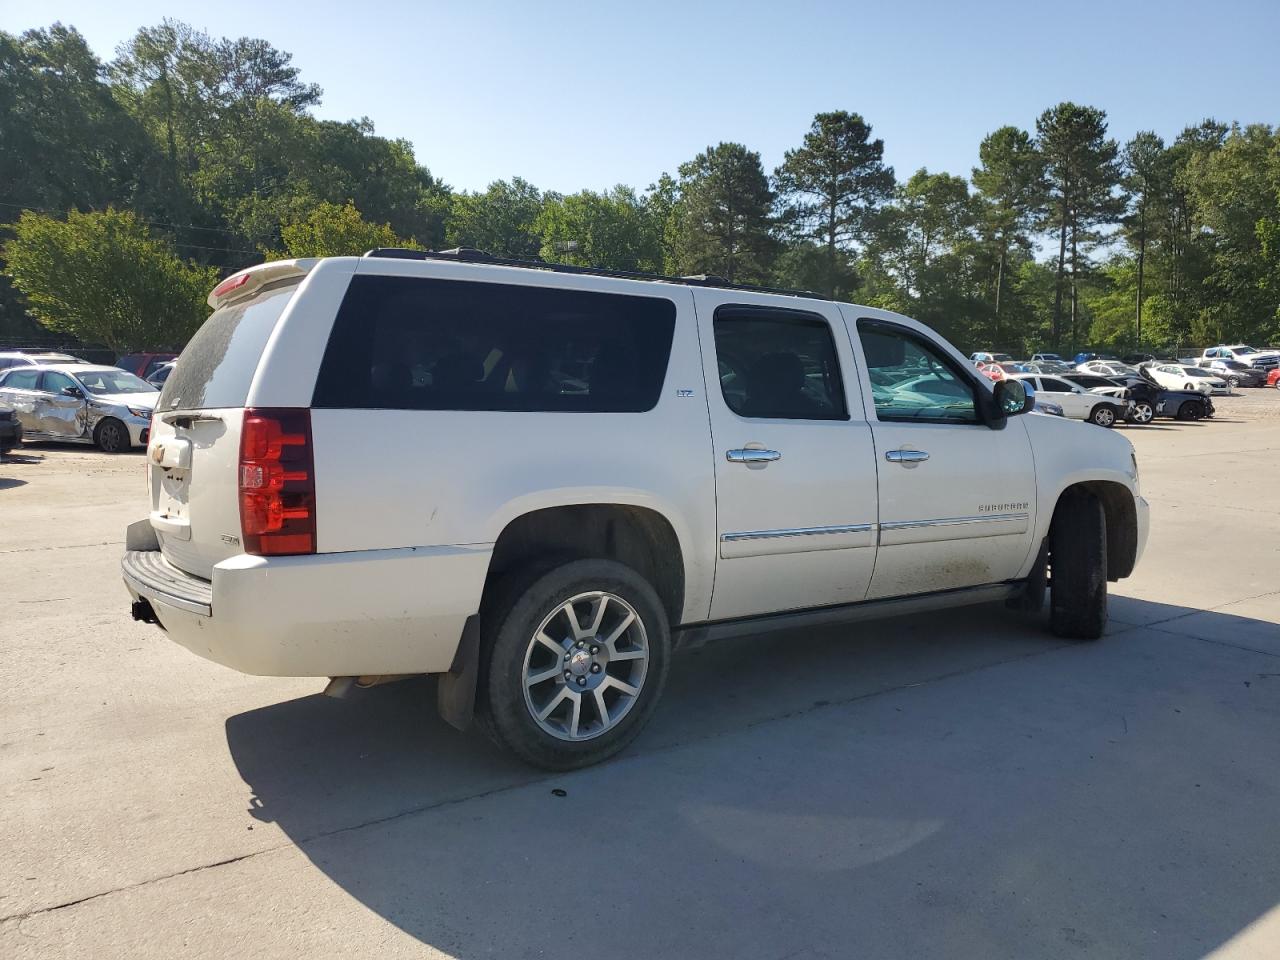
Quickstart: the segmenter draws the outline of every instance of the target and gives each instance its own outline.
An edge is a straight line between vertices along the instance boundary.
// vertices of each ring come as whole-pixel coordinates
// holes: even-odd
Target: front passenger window
[[[957,371],[952,361],[931,345],[904,330],[864,320],[857,326],[867,365],[877,417],[882,421],[935,421],[965,423],[979,423],[973,384]]]

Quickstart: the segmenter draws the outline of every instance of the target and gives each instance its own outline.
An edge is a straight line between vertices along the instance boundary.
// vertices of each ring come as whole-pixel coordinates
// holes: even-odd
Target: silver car
[[[55,440],[94,444],[105,452],[121,452],[147,443],[151,416],[160,391],[133,374],[115,367],[80,364],[49,364],[45,365],[14,367],[0,374],[0,403],[13,407],[22,426],[24,440]]]

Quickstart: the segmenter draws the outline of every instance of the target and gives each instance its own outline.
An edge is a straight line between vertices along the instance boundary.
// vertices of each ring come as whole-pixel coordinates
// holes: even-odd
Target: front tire
[[[1177,413],[1177,419],[1185,421],[1193,421],[1201,419],[1204,415],[1204,406],[1197,401],[1189,400],[1181,404]]]
[[[123,423],[113,418],[106,418],[99,423],[95,431],[94,440],[99,449],[103,452],[111,454],[127,451],[131,447],[130,437],[127,429]]]
[[[1083,491],[1069,491],[1059,500],[1050,529],[1050,628],[1056,635],[1070,639],[1093,640],[1101,637],[1107,621],[1107,549],[1105,517],[1101,502],[1093,494]]]
[[[637,736],[654,711],[666,681],[671,651],[670,629],[663,605],[652,586],[633,569],[609,559],[578,560],[516,578],[497,595],[485,617],[479,706],[494,740],[532,765],[559,772],[595,764],[621,751]]]

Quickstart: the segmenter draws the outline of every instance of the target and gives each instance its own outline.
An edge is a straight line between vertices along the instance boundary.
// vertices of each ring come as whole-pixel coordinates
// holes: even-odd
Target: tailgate
[[[156,405],[148,447],[150,518],[165,558],[177,568],[200,578],[211,579],[214,564],[242,552],[238,494],[239,453],[244,408],[259,362],[274,328],[298,289],[301,276],[266,283],[250,295],[218,307],[183,350],[166,382]]]
[[[241,552],[237,476],[243,409],[228,409],[168,413],[154,417],[148,449],[148,467],[151,504],[150,519],[165,558],[176,567],[201,578],[211,579],[214,564]]]

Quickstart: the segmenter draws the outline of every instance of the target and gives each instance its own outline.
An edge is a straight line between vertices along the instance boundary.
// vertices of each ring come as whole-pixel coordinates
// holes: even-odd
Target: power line
[[[219,233],[234,237],[239,235],[233,231],[221,228],[211,228],[192,225],[183,225],[154,221],[134,217],[141,223],[150,226],[210,231]],[[216,252],[229,252],[261,255],[261,251],[242,248],[232,248],[198,245],[177,240],[172,240],[173,244],[179,247]],[[21,210],[60,215],[63,211],[31,205],[23,205],[0,201],[0,206]]]

